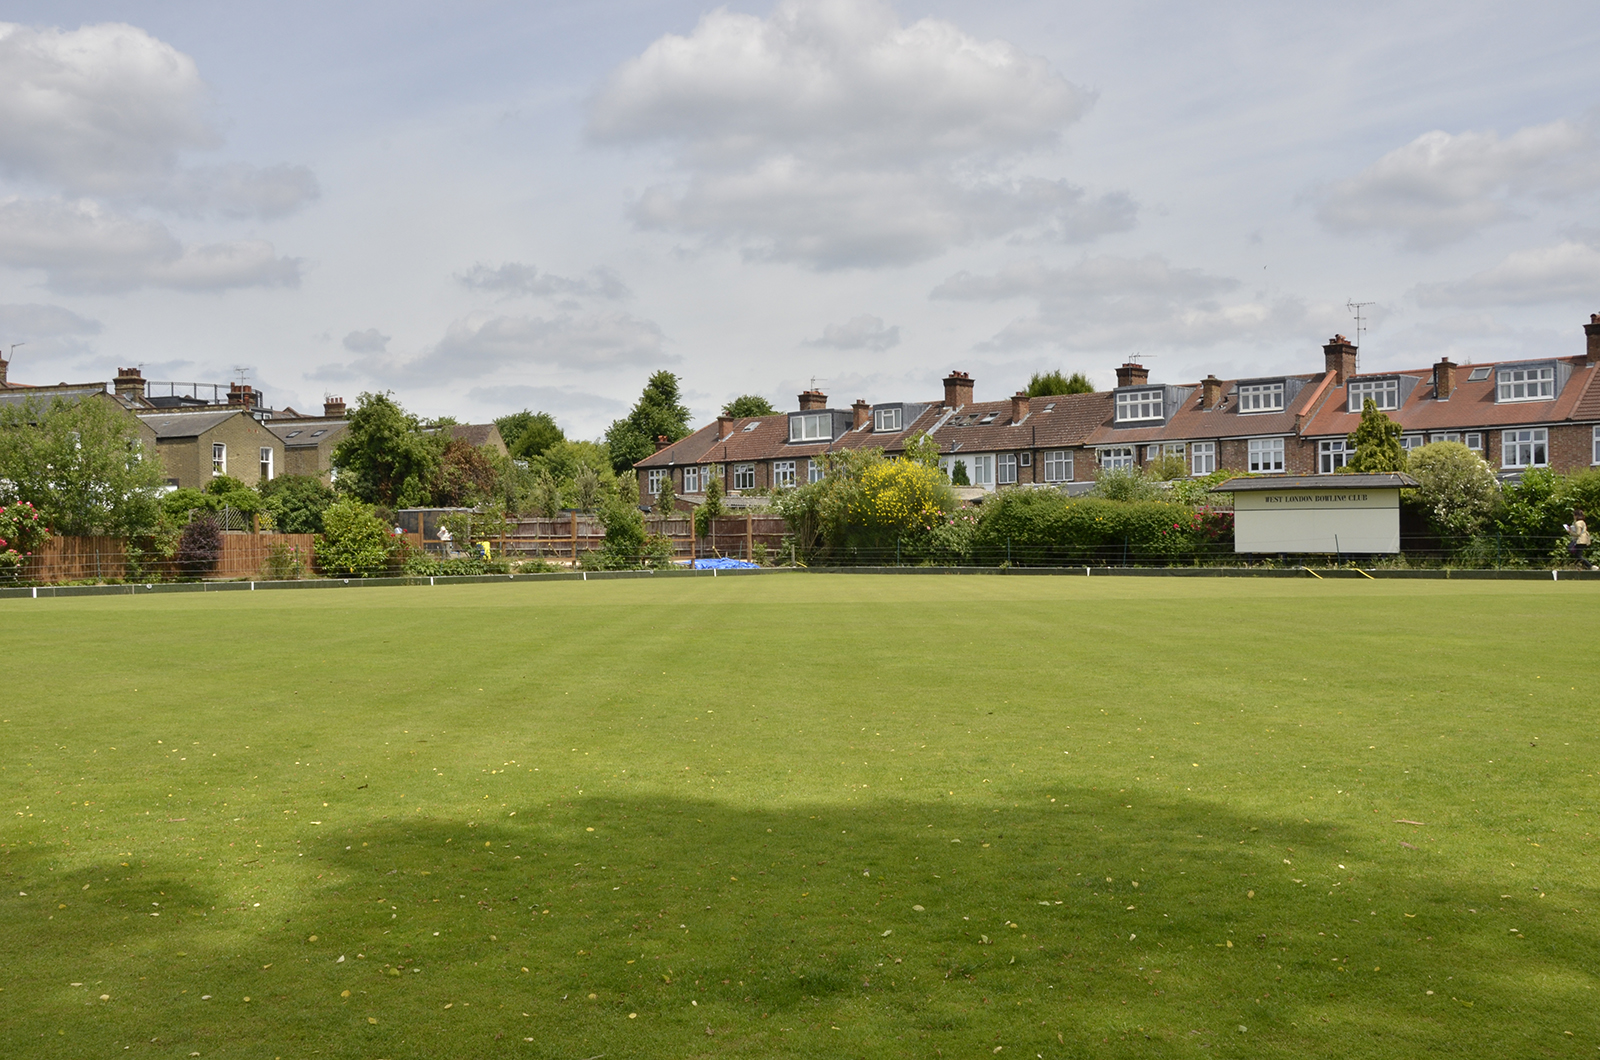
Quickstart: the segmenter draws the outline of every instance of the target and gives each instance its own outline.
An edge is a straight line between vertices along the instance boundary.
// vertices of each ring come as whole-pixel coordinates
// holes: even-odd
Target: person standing
[[[1586,553],[1592,540],[1585,519],[1585,513],[1580,509],[1575,509],[1572,514],[1573,522],[1564,526],[1569,535],[1568,554],[1581,567],[1593,570],[1594,566],[1587,558]]]

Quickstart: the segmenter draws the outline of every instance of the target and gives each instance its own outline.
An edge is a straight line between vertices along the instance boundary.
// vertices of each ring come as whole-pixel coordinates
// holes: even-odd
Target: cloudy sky
[[[1039,369],[1083,370],[1104,387],[1123,358],[1138,354],[1159,381],[1317,369],[1326,337],[1354,329],[1347,301],[1368,302],[1363,369],[1580,352],[1581,325],[1600,304],[1600,24],[1587,3],[1349,3],[1337,5],[806,0],[743,0],[721,7],[667,0],[218,4],[12,0],[0,29],[0,344],[16,347],[11,378],[32,383],[109,378],[118,366],[142,364],[147,378],[227,382],[242,368],[275,404],[317,409],[324,395],[390,389],[416,412],[477,420],[526,407],[550,411],[576,436],[596,436],[659,367],[679,373],[697,421],[740,392],[762,393],[785,409],[813,378],[837,403],[932,396],[948,369],[969,371],[981,400],[1004,397]]]

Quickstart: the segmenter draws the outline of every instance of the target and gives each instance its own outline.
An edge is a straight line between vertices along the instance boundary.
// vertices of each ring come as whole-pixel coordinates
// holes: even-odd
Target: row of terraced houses
[[[1341,335],[1326,344],[1321,372],[1224,380],[1212,375],[1193,383],[1152,383],[1146,367],[1128,362],[1117,369],[1117,387],[1107,392],[1031,398],[1021,392],[1001,401],[975,401],[974,380],[959,370],[945,378],[942,400],[857,402],[846,408],[829,407],[827,396],[814,389],[800,394],[798,411],[749,418],[722,417],[638,462],[641,503],[650,503],[669,475],[678,496],[701,495],[711,475],[719,475],[730,494],[820,480],[828,453],[877,446],[893,458],[913,439],[925,434],[937,444],[946,471],[960,460],[972,485],[989,491],[1011,485],[1089,483],[1101,468],[1138,468],[1174,455],[1197,477],[1223,468],[1265,474],[1312,475],[1336,473],[1353,455],[1346,437],[1356,428],[1366,399],[1401,425],[1407,450],[1436,441],[1457,441],[1476,451],[1506,479],[1538,467],[1568,472],[1600,463],[1600,313],[1585,326],[1586,350],[1580,355],[1459,366],[1444,358],[1429,368],[1367,374],[1358,371],[1357,347]]]

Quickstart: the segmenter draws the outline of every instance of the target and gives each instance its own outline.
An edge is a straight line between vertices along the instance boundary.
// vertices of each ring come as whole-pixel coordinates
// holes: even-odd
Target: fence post
[[[753,516],[751,511],[747,508],[746,513],[745,540],[745,559],[749,560],[753,558],[753,526],[752,522]]]
[[[578,516],[575,510],[571,514],[571,539],[572,559],[575,566],[578,562]]]
[[[693,568],[694,562],[697,557],[697,530],[694,510],[691,509],[688,515],[689,521],[690,551],[691,569]]]

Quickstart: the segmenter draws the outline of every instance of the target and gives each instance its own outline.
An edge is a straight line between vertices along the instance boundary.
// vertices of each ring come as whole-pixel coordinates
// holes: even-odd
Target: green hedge
[[[1167,564],[1215,551],[1231,549],[1232,522],[1226,515],[1166,501],[1115,501],[1092,498],[1070,498],[1054,491],[1008,490],[985,502],[973,541],[973,561],[981,565],[1011,564],[1022,565]]]

